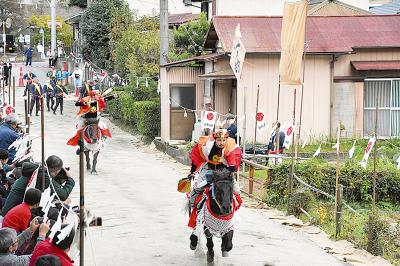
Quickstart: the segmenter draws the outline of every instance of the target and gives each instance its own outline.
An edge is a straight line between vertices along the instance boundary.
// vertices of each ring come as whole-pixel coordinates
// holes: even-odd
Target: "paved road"
[[[86,204],[96,215],[103,217],[103,226],[89,229],[86,242],[86,265],[205,265],[206,260],[203,250],[199,250],[195,253],[189,249],[189,238],[190,231],[186,226],[187,218],[181,210],[183,205],[183,195],[176,192],[176,182],[183,175],[182,166],[169,160],[159,153],[139,149],[135,143],[136,138],[111,125],[112,139],[99,157],[98,175],[90,175],[89,173],[85,176]],[[250,209],[242,208],[241,213],[242,221],[233,239],[234,247],[228,258],[222,258],[219,250],[220,240],[215,241],[216,260],[214,265],[319,265],[344,265],[336,259],[319,248],[300,233],[294,232],[283,226]],[[65,103],[64,116],[56,115],[46,111],[45,118],[46,156],[53,154],[61,156],[67,166],[71,167],[78,185],[78,158],[75,154],[75,148],[65,145],[68,138],[74,136],[74,115],[77,111],[71,99]],[[32,69],[44,83],[46,68],[40,66],[45,64],[34,63]],[[32,134],[39,135],[40,120],[33,116]],[[34,142],[35,159],[40,161],[40,140]],[[22,97],[17,97],[17,113],[23,113]],[[73,201],[78,204],[79,187],[76,186],[73,193]],[[18,96],[22,95],[22,89],[18,89]],[[205,250],[205,242],[203,238],[202,244]],[[18,77],[20,73],[15,69]]]

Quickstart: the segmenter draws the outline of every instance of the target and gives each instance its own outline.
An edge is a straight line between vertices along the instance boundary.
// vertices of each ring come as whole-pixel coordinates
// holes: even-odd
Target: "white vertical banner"
[[[240,24],[238,24],[235,30],[235,34],[234,39],[232,44],[230,61],[230,65],[238,81],[240,78],[241,74],[246,52],[245,48],[241,40]]]
[[[268,125],[266,121],[266,117],[264,112],[263,111],[259,111],[256,116],[257,129],[257,133],[260,135],[261,135],[265,132],[268,127]]]
[[[369,139],[367,146],[365,150],[365,153],[363,158],[361,162],[361,165],[365,168],[366,168],[368,159],[374,145],[376,141],[376,139],[377,138],[373,137]]]
[[[202,119],[202,123],[201,124],[203,129],[207,128],[212,129],[214,128],[216,121],[217,116],[217,112],[207,111],[206,110]]]
[[[283,145],[287,150],[291,146],[292,142],[293,135],[295,130],[295,128],[293,124],[289,124],[285,131],[285,140]]]
[[[348,153],[349,153],[349,158],[351,159],[353,156],[355,151],[356,145],[355,147],[356,142],[355,140],[351,149],[350,149]]]

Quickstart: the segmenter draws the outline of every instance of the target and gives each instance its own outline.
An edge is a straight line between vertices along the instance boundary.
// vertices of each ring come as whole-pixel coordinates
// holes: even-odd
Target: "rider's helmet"
[[[213,133],[213,137],[214,139],[221,138],[228,138],[229,136],[229,134],[227,130],[225,129],[216,129]]]

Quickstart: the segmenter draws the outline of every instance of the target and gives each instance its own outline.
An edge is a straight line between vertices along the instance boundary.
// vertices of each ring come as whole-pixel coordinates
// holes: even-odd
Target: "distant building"
[[[374,13],[375,14],[383,14],[381,15],[388,14],[400,14],[400,0],[393,0],[389,1],[386,2],[389,2],[378,6],[372,7],[370,8],[370,12]]]
[[[400,15],[361,15],[344,17],[330,16],[312,16],[307,18],[307,43],[305,71],[303,113],[301,138],[317,138],[335,135],[340,120],[345,126],[343,133],[346,137],[368,137],[374,129],[375,92],[378,91],[381,101],[379,108],[378,135],[384,137],[400,137],[400,26]],[[188,109],[204,110],[206,104],[211,102],[213,109],[220,114],[232,113],[237,115],[239,135],[243,136],[243,118],[246,113],[246,141],[252,141],[254,135],[257,86],[260,86],[259,109],[264,111],[268,125],[276,120],[279,84],[279,74],[281,17],[214,16],[204,46],[212,53],[160,66],[161,96],[161,137],[163,141],[190,139],[195,121],[199,119],[200,113],[186,112],[184,108]],[[236,79],[229,64],[230,53],[235,29],[239,22],[241,27],[242,40],[247,52],[240,81]],[[281,85],[279,119],[283,124],[290,123],[292,118],[293,94],[291,89]],[[267,141],[268,137],[266,132],[258,137],[258,141]],[[296,105],[300,107],[300,96]]]

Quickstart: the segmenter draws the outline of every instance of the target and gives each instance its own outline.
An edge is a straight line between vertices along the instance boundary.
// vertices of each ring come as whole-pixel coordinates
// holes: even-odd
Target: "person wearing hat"
[[[190,153],[190,157],[192,164],[189,176],[194,178],[194,174],[198,173],[196,181],[195,179],[195,184],[191,193],[190,198],[191,205],[193,206],[195,200],[198,195],[202,194],[204,187],[210,182],[205,178],[211,171],[219,169],[226,168],[232,173],[236,173],[239,168],[242,156],[240,147],[236,144],[235,140],[229,137],[229,133],[224,129],[218,129],[210,136],[204,136],[200,137],[199,141],[192,149]],[[237,192],[240,192],[236,186]]]
[[[55,82],[56,81],[49,78],[48,78],[46,83],[43,87],[43,90],[46,97],[46,105],[49,112],[51,107],[52,110],[55,102],[54,99],[54,91],[56,86]],[[51,106],[50,104],[51,101]]]
[[[68,94],[68,92],[62,84],[62,82],[61,81],[57,81],[57,84],[53,93],[53,94],[56,99],[56,104],[54,108],[52,108],[53,112],[53,114],[56,114],[57,109],[60,104],[60,113],[62,116],[63,112],[63,100],[66,94]]]
[[[32,115],[33,108],[36,104],[36,116],[40,115],[38,113],[40,109],[40,98],[44,97],[43,96],[43,89],[40,83],[39,82],[38,78],[34,78],[33,81],[33,82],[30,87],[30,93],[31,97],[30,106],[30,115]]]
[[[10,150],[9,149],[10,145],[20,137],[19,133],[17,132],[20,124],[21,124],[21,122],[17,114],[13,113],[11,113],[5,117],[5,123],[3,123],[0,127],[0,147],[1,149],[9,150],[9,161],[10,162],[12,162],[15,156],[16,152],[14,148]]]
[[[224,129],[216,129],[211,136],[204,136],[200,137],[199,142],[192,149],[190,153],[190,157],[192,164],[189,176],[194,180],[194,184],[190,194],[189,202],[191,208],[195,208],[196,199],[203,194],[205,187],[211,185],[212,181],[212,171],[219,169],[228,169],[233,174],[232,176],[234,184],[234,192],[240,195],[240,189],[236,181],[235,176],[240,166],[242,155],[240,147],[236,144],[235,140],[229,137],[229,133]],[[193,232],[190,237],[191,244],[190,245],[191,249],[195,250],[197,243],[197,237]],[[192,214],[189,222],[189,226],[195,228],[195,219],[194,222]],[[198,176],[194,174],[198,172]]]

